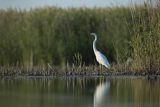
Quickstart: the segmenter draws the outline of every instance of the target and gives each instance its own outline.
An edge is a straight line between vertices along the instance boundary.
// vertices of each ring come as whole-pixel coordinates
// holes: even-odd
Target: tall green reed
[[[53,7],[48,7],[30,10],[31,11],[21,11],[9,9],[10,10],[0,10],[0,65],[15,65],[20,66],[31,67],[37,65],[42,65],[46,66],[49,62],[50,65],[60,65],[73,64],[73,63],[90,65],[95,63],[95,57],[92,48],[92,42],[94,38],[89,33],[94,32],[98,34],[97,46],[98,50],[102,51],[107,57],[111,63],[120,64],[126,63],[127,59],[133,58],[133,62],[130,66],[136,70],[141,70],[145,68],[149,69],[154,68],[158,68],[160,63],[159,44],[159,18],[160,11],[159,13],[159,5],[155,6],[147,5],[140,6],[136,5],[131,7],[123,7],[101,8],[96,8],[92,9],[86,8],[76,8],[64,9]],[[77,61],[77,53],[81,56]]]

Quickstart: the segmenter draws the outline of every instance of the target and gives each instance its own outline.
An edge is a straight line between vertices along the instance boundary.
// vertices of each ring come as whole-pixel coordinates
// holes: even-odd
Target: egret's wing
[[[110,65],[107,59],[101,52],[97,51],[96,53],[96,57],[97,61],[98,61],[102,64],[109,68],[110,68]]]

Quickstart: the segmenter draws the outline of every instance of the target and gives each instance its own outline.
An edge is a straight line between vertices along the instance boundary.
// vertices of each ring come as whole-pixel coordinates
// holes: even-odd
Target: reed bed
[[[158,0],[154,5],[150,3],[144,3],[144,5],[133,5],[126,7],[98,8],[73,8],[65,9],[54,7],[48,7],[33,9],[29,11],[21,10],[10,9],[6,10],[0,10],[0,67],[1,65],[0,71],[1,75],[10,74],[14,74],[16,72],[28,75],[32,74],[36,72],[36,75],[47,75],[58,72],[67,72],[72,71],[76,72],[91,71],[91,72],[98,71],[98,69],[94,54],[92,48],[92,43],[93,39],[90,35],[90,32],[96,32],[98,35],[97,47],[100,51],[106,55],[109,61],[112,65],[112,69],[109,71],[116,71],[151,72],[159,72],[160,66],[160,4]],[[48,66],[48,64],[52,65],[54,69]]]

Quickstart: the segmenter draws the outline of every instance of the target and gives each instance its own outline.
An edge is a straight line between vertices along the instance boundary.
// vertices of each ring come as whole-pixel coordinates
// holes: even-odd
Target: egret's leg
[[[102,66],[103,65],[99,64],[99,69],[101,73],[102,71]]]
[[[101,68],[100,70],[100,65],[97,66],[97,71],[100,72]]]

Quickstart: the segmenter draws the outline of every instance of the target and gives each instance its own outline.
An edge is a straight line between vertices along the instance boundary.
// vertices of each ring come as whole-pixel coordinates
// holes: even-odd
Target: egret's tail
[[[110,69],[111,67],[112,66],[108,63],[107,65],[103,65],[107,68]]]

